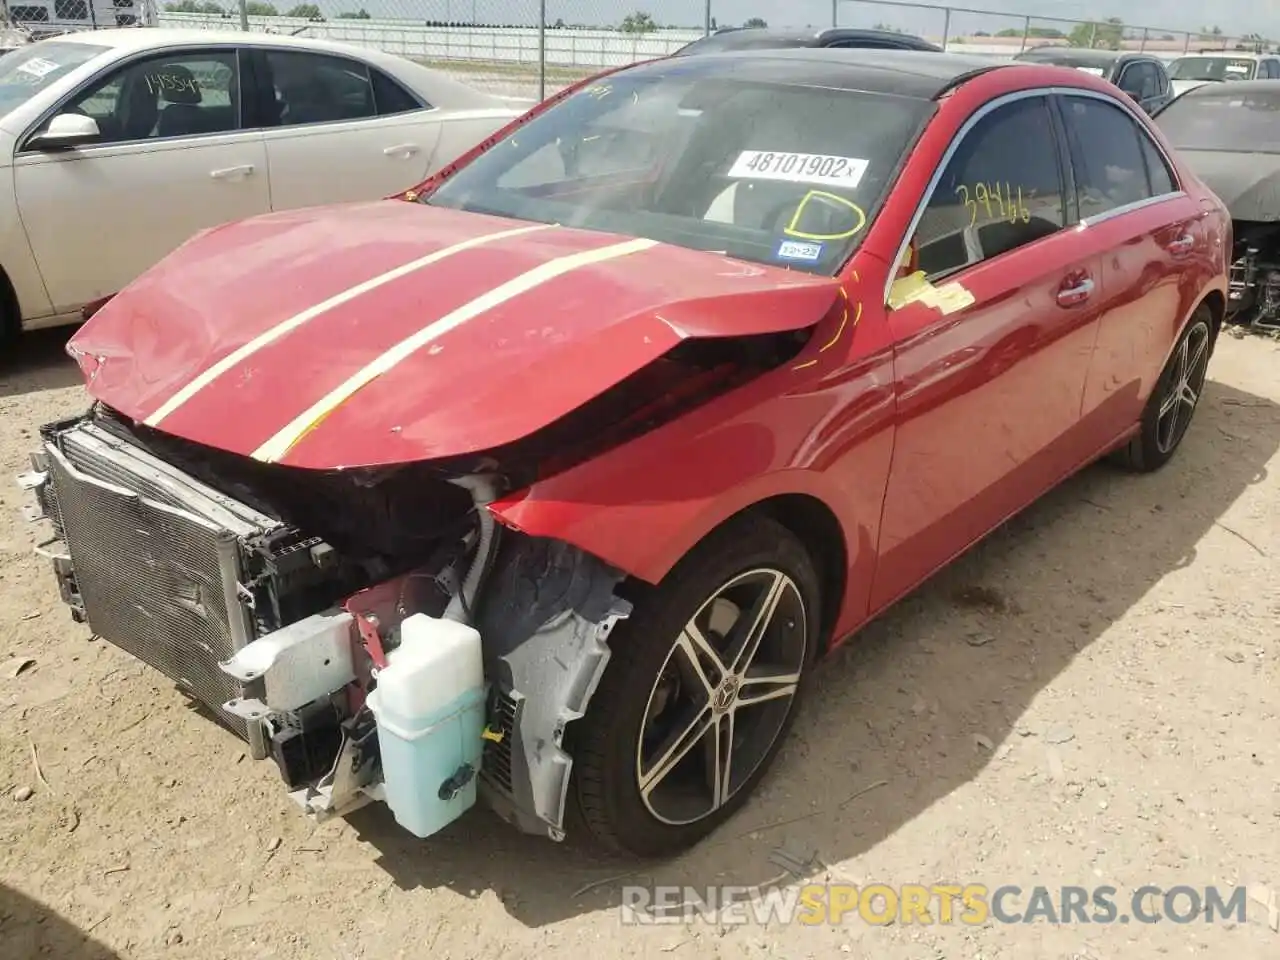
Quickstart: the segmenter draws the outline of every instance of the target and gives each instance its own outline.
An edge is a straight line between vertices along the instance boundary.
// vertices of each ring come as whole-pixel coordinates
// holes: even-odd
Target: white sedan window
[[[158,138],[172,138],[234,131],[240,127],[236,53],[232,51],[199,51],[153,57],[132,63],[112,73],[71,102],[62,112],[79,113],[92,117],[98,124],[102,143],[116,143]]]

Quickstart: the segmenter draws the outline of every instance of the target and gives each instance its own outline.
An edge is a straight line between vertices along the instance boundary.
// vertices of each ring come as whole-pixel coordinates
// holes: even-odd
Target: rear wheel
[[[773,760],[794,715],[801,684],[820,637],[819,577],[805,548],[789,530],[771,519],[752,515],[717,532],[636,603],[636,610],[611,637],[612,659],[581,726],[575,749],[575,791],[582,819],[592,839],[612,851],[642,857],[673,856],[698,842],[742,806]]]
[[[1201,305],[1193,315],[1149,398],[1141,423],[1140,431],[1127,446],[1119,450],[1115,458],[1122,466],[1140,472],[1150,472],[1158,469],[1170,460],[1180,444],[1191,422],[1207,377],[1207,367],[1213,344],[1213,318],[1207,306]]]

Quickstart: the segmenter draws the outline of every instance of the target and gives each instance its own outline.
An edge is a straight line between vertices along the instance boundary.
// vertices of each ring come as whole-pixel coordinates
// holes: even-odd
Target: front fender
[[[832,349],[829,357],[773,371],[658,428],[489,505],[499,522],[531,535],[565,541],[646,582],[657,583],[709,532],[745,508],[780,495],[801,495],[821,502],[839,527],[846,564],[840,608],[832,625],[837,637],[865,618],[884,492],[893,445],[891,355],[867,329],[868,353],[855,360]]]
[[[734,451],[723,447],[715,451],[680,450],[660,461],[642,465],[629,456],[601,458],[539,483],[489,507],[501,522],[532,536],[563,540],[648,583],[658,583],[675,564],[712,530],[744,509],[775,496],[791,494],[809,495],[829,505],[839,500],[828,479],[813,471],[794,468],[747,476],[733,461]]]

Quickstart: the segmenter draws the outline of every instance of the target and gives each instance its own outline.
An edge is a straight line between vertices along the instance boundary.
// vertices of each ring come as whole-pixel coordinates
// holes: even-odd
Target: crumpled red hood
[[[260,459],[313,468],[370,466],[483,451],[519,439],[565,415],[686,339],[802,329],[820,320],[838,296],[838,281],[647,241],[390,201],[270,214],[200,233],[113,298],[78,331],[67,348],[83,367],[91,395],[130,417],[192,441]]]

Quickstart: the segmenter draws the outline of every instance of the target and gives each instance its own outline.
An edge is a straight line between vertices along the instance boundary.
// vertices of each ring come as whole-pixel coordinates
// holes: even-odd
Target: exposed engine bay
[[[499,529],[484,506],[496,491],[483,474],[449,476],[428,464],[366,471],[296,471],[230,455],[134,424],[99,404],[88,414],[42,427],[42,445],[19,482],[36,496],[29,518],[50,522],[53,535],[38,548],[54,565],[62,598],[76,620],[172,679],[200,709],[249,742],[254,758],[272,758],[292,796],[308,813],[322,819],[383,799],[404,827],[423,837],[457,818],[482,795],[498,813],[525,831],[561,839],[570,761],[563,742],[567,723],[581,716],[608,659],[607,634],[631,609],[614,591],[623,574],[572,546]]]
[[[1280,222],[1250,222],[1237,220],[1232,222],[1235,241],[1229,279],[1228,323],[1268,331],[1280,330]]]

